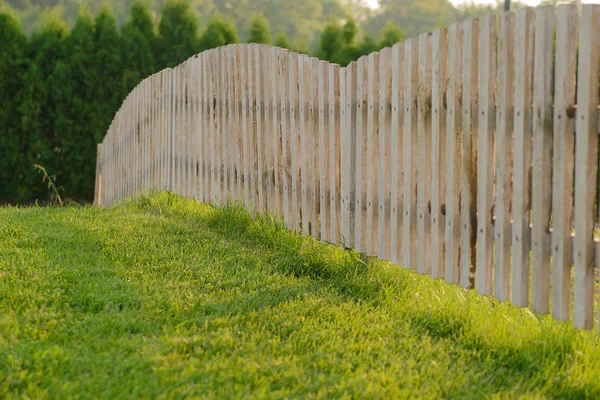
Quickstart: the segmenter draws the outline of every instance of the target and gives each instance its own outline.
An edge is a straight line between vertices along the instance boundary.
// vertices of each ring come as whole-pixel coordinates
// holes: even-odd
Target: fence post
[[[103,158],[102,143],[97,145],[97,155],[95,183],[94,206],[98,207],[102,206],[102,200],[101,202],[102,194],[102,186],[103,164]]]

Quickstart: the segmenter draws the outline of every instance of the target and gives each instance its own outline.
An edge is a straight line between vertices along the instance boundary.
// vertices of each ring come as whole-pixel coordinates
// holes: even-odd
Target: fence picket
[[[405,109],[402,146],[403,152],[403,170],[404,174],[403,183],[403,261],[404,268],[415,269],[417,260],[416,240],[414,240],[414,231],[417,226],[416,191],[417,167],[412,158],[417,147],[417,135],[415,135],[417,116],[415,105],[417,98],[418,88],[416,84],[418,80],[418,43],[416,39],[409,39],[404,46],[405,55],[404,70],[404,105]]]
[[[327,73],[327,62],[319,62],[317,65],[317,74],[316,78],[318,107],[317,108],[318,141],[317,148],[319,152],[315,151],[315,156],[318,156],[319,166],[318,164],[319,174],[319,211],[320,235],[321,239],[325,241],[329,239],[329,229],[328,225],[331,219],[329,212],[329,203],[327,194],[328,190],[328,163],[330,162],[329,155],[329,140],[326,140],[326,131],[328,131],[329,123],[330,122],[325,113],[326,105],[326,92],[328,92],[329,77]]]
[[[580,31],[577,90],[578,109],[576,127],[576,141],[575,158],[577,162],[575,169],[575,202],[574,213],[575,225],[574,258],[575,270],[574,293],[574,326],[591,330],[594,323],[594,273],[593,269],[594,259],[594,243],[593,239],[595,196],[598,167],[598,134],[597,130],[598,84],[600,29],[600,5],[583,5],[580,23]]]
[[[515,83],[514,88],[515,92],[514,121],[514,152],[513,201],[512,205],[513,217],[512,242],[512,260],[513,264],[512,279],[512,303],[518,306],[529,306],[529,260],[530,242],[529,219],[529,175],[531,168],[531,115],[530,108],[532,103],[533,55],[533,13],[531,9],[525,8],[517,12],[517,24],[515,46]]]
[[[442,207],[445,198],[446,186],[446,177],[444,173],[446,166],[446,137],[445,132],[446,106],[443,100],[447,85],[447,32],[444,28],[434,32],[432,42],[432,52],[433,56],[432,73],[432,128],[431,133],[432,137],[431,154],[431,230],[431,258],[432,266],[431,275],[435,278],[445,278],[445,245],[444,237],[445,219]]]
[[[462,115],[461,101],[462,91],[462,52],[463,46],[462,23],[455,23],[448,30],[448,47],[450,51],[448,57],[448,84],[446,96],[447,101],[446,132],[446,152],[447,156],[446,171],[446,179],[447,187],[445,203],[446,207],[446,214],[445,247],[446,253],[445,278],[447,282],[455,284],[460,283],[460,246],[461,242],[460,215],[461,169],[461,143]]]
[[[202,53],[202,84],[201,89],[202,91],[201,118],[203,130],[202,129],[203,135],[202,139],[203,145],[203,164],[204,188],[203,201],[210,204],[211,198],[210,159],[211,150],[210,143],[209,105],[208,76],[208,58],[209,52]]]
[[[308,153],[312,152],[314,148],[310,147],[309,138],[309,131],[307,118],[308,112],[307,107],[310,95],[308,86],[311,81],[309,73],[308,56],[301,54],[298,58],[298,86],[299,90],[298,99],[298,106],[299,104],[298,114],[300,138],[298,147],[299,157],[300,180],[301,194],[301,230],[304,235],[308,236],[309,232],[310,209],[309,202],[309,183],[311,179],[309,175],[309,170]]]
[[[329,203],[330,207],[329,218],[330,222],[329,235],[329,242],[336,244],[340,242],[340,226],[341,220],[340,211],[341,189],[341,138],[345,107],[342,92],[346,82],[342,79],[340,65],[328,65],[326,70],[328,78],[329,133]]]
[[[271,125],[269,137],[271,150],[271,167],[269,179],[272,183],[272,196],[270,213],[280,218],[282,214],[282,205],[280,176],[281,148],[280,137],[281,111],[278,105],[282,103],[279,89],[283,80],[280,75],[279,66],[279,59],[282,53],[281,49],[273,47],[269,52],[270,74],[271,104]]]
[[[427,33],[419,35],[419,64],[418,81],[419,85],[418,94],[418,147],[417,210],[418,215],[417,246],[417,272],[424,274],[431,274],[431,252],[424,249],[431,244],[431,230],[428,206],[431,199],[431,164],[428,158],[431,154],[431,79],[432,69],[431,36]]]
[[[340,69],[340,91],[341,117],[340,121],[341,167],[341,213],[342,243],[346,248],[350,248],[354,247],[354,230],[355,218],[354,214],[355,196],[355,190],[354,186],[356,170],[355,165],[355,140],[352,128],[355,115],[352,111],[354,102],[355,92],[351,89],[356,86],[357,73],[356,62],[351,62],[346,69]]]
[[[379,130],[378,123],[379,79],[379,67],[380,55],[377,53],[371,53],[367,59],[367,101],[366,105],[367,121],[366,132],[364,133],[366,141],[363,161],[365,166],[363,170],[366,174],[366,194],[365,249],[365,253],[371,256],[377,256],[378,252],[377,234],[377,226],[374,222],[375,212],[378,203],[376,195],[378,190],[378,175],[375,170],[379,164]]]
[[[477,250],[476,279],[477,291],[484,295],[491,295],[493,288],[493,261],[492,257],[493,247],[493,231],[492,218],[493,214],[494,152],[493,146],[494,142],[494,81],[496,65],[496,31],[497,15],[487,15],[480,20],[479,42],[480,46],[479,53],[479,82],[478,135],[477,186],[478,190],[477,207],[478,216],[477,227]]]
[[[513,95],[512,83],[514,78],[513,68],[514,64],[514,23],[515,19],[513,13],[506,13],[500,17],[498,37],[497,78],[496,143],[496,203],[495,210],[494,293],[495,298],[501,301],[506,301],[510,299],[510,251],[511,225],[510,202],[512,191],[512,129],[513,113],[512,115]]]
[[[391,252],[389,239],[390,235],[390,206],[391,178],[390,174],[391,168],[391,163],[390,159],[391,153],[391,87],[392,81],[391,72],[392,66],[391,62],[392,48],[386,48],[380,51],[379,64],[379,92],[378,103],[379,107],[378,118],[379,145],[378,152],[378,187],[377,198],[378,202],[377,207],[378,234],[376,243],[378,248],[377,256],[383,260],[391,260]]]
[[[235,201],[240,205],[244,205],[243,163],[243,131],[242,127],[243,123],[242,114],[241,77],[241,49],[239,45],[235,45],[232,50],[233,54],[232,76],[233,84],[234,114],[234,146],[235,182],[236,192]]]
[[[318,65],[319,61],[317,58],[311,57],[308,61],[309,78],[308,93],[307,115],[308,139],[309,146],[307,147],[308,153],[308,176],[310,177],[309,184],[309,203],[310,207],[309,212],[310,221],[309,225],[311,235],[314,239],[318,239],[320,235],[319,214],[319,208],[320,198],[318,176],[319,178],[318,147],[318,136],[319,128],[317,118],[318,120]]]
[[[283,210],[282,214],[286,227],[289,229],[292,225],[290,218],[290,184],[289,173],[290,169],[289,164],[288,150],[289,146],[289,133],[288,129],[290,116],[288,98],[289,100],[289,86],[286,84],[290,81],[289,72],[289,58],[290,56],[288,52],[283,52],[278,59],[279,65],[278,64],[279,73],[282,83],[280,87],[281,111],[281,156],[280,179],[282,183],[283,205]]]
[[[259,179],[260,172],[259,167],[259,146],[260,140],[259,125],[260,121],[259,112],[260,107],[258,99],[259,91],[258,91],[260,76],[256,72],[255,66],[258,61],[258,44],[250,44],[248,48],[248,87],[249,93],[248,106],[249,108],[248,121],[250,140],[249,139],[250,162],[249,167],[252,210],[255,213],[262,211],[262,205],[259,200],[260,183],[262,183],[262,179]]]
[[[226,47],[222,47],[218,49],[219,59],[219,63],[217,66],[217,70],[219,74],[219,90],[218,94],[219,98],[219,108],[220,112],[219,125],[220,153],[220,173],[221,189],[220,204],[223,205],[227,204],[229,195],[228,186],[229,182],[228,175],[228,165],[229,161],[228,152],[229,130],[227,124],[227,97],[226,64]]]
[[[402,120],[404,105],[404,81],[401,74],[404,72],[404,44],[398,43],[393,46],[391,56],[391,94],[390,151],[390,160],[391,178],[390,197],[391,201],[390,208],[390,261],[397,266],[403,258],[402,245],[403,219],[402,192],[403,168],[400,124]]]
[[[366,65],[368,60],[366,56],[362,56],[357,63],[357,71],[356,100],[354,104],[356,117],[356,124],[351,124],[351,128],[355,133],[351,136],[356,140],[355,149],[356,158],[355,165],[356,170],[355,177],[355,223],[354,246],[357,252],[362,253],[366,253],[366,248],[363,237],[363,233],[365,230],[365,224],[363,214],[366,208],[365,189],[364,152],[366,147],[364,142],[367,118],[366,106],[367,94],[368,66]]]
[[[474,288],[475,283],[476,243],[476,215],[477,189],[476,172],[477,158],[475,152],[477,148],[477,116],[476,109],[478,89],[478,54],[479,20],[471,20],[464,23],[463,28],[463,54],[462,67],[463,73],[462,108],[463,118],[462,122],[463,132],[461,143],[461,231],[461,269],[460,278],[462,288]]]
[[[552,139],[552,62],[552,52],[554,36],[554,6],[538,7],[535,13],[534,69],[533,122],[533,156],[532,189],[532,218],[533,222],[532,235],[532,310],[546,315],[549,311],[550,253],[549,243],[547,236],[550,226],[551,175]]]
[[[264,151],[265,147],[263,127],[264,124],[262,86],[264,82],[262,75],[266,70],[261,71],[262,67],[261,54],[261,46],[257,45],[253,45],[253,59],[254,77],[253,81],[254,87],[254,98],[253,96],[254,110],[255,136],[253,141],[254,145],[255,163],[253,171],[256,176],[255,180],[256,190],[256,210],[263,214],[266,210],[266,196],[263,178],[265,167],[265,160]]]
[[[298,229],[300,224],[299,213],[300,204],[299,203],[298,160],[298,154],[296,152],[300,150],[298,117],[298,104],[297,100],[299,92],[298,79],[298,72],[299,74],[298,63],[299,55],[295,53],[289,53],[289,90],[288,92],[289,106],[288,112],[289,116],[289,144],[291,184],[291,223],[294,230]]]
[[[260,51],[260,58],[261,62],[259,66],[262,71],[264,78],[261,83],[262,103],[261,117],[263,122],[262,135],[262,147],[263,167],[261,172],[264,202],[264,211],[274,214],[274,208],[273,203],[274,199],[273,192],[273,182],[272,178],[273,162],[272,125],[272,86],[276,82],[272,77],[272,49],[266,46],[261,46]]]
[[[184,188],[185,197],[191,197],[192,179],[192,154],[191,137],[190,133],[193,128],[192,124],[193,120],[191,117],[191,70],[193,59],[191,59],[185,62],[185,98],[184,96],[185,112],[184,116],[185,122],[185,129],[183,134],[184,142],[184,151],[186,162]],[[152,152],[154,149],[152,145]]]
[[[569,320],[571,299],[572,228],[573,206],[574,141],[575,123],[574,115],[575,93],[576,47],[571,44],[577,43],[577,7],[573,5],[560,5],[557,10],[555,74],[554,120],[554,149],[563,149],[553,153],[552,216],[553,231],[552,238],[552,317],[559,320]]]

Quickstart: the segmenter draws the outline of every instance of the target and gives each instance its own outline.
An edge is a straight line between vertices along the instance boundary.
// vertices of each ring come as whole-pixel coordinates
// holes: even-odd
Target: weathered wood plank
[[[377,196],[378,204],[377,210],[378,232],[377,242],[378,248],[378,257],[382,260],[391,260],[390,231],[390,205],[391,187],[392,183],[391,178],[391,155],[392,151],[391,144],[391,101],[392,79],[391,73],[392,67],[392,48],[385,48],[380,51],[379,64],[379,97],[378,101],[379,105],[378,126],[379,136],[378,163],[378,192]]]
[[[281,159],[280,180],[282,185],[283,203],[283,210],[282,214],[286,227],[290,228],[292,224],[290,214],[290,191],[291,187],[290,183],[289,166],[290,163],[288,155],[289,143],[290,142],[288,129],[290,116],[288,99],[289,97],[289,83],[290,79],[289,72],[289,52],[281,52],[279,59],[279,76],[282,83],[280,87],[281,125]]]
[[[257,104],[256,99],[257,89],[256,81],[258,78],[255,73],[254,64],[256,56],[256,44],[250,44],[246,46],[247,48],[247,79],[248,101],[247,121],[248,131],[248,176],[250,185],[249,188],[249,197],[250,209],[254,216],[259,210],[258,195],[258,183],[257,136],[257,114],[256,116]]]
[[[402,245],[402,232],[403,220],[402,197],[403,172],[402,153],[402,144],[400,126],[402,120],[404,104],[404,79],[402,78],[404,70],[404,44],[398,43],[393,46],[391,56],[391,92],[390,151],[390,161],[391,179],[390,196],[391,200],[390,215],[390,259],[393,264],[398,265],[403,258]]]
[[[530,194],[529,176],[531,168],[531,116],[530,107],[532,103],[533,59],[533,13],[531,9],[525,8],[518,11],[516,19],[515,62],[515,81],[514,138],[513,204],[512,255],[513,268],[512,275],[512,304],[524,307],[529,305],[529,255],[530,247],[529,214]]]
[[[319,179],[319,164],[318,139],[319,132],[318,121],[318,66],[319,60],[311,56],[308,61],[309,80],[310,84],[309,87],[307,108],[308,112],[307,117],[308,136],[307,159],[308,176],[310,177],[308,188],[309,198],[309,229],[311,236],[315,239],[319,239],[320,235],[320,225],[318,220],[319,216],[320,190],[318,179]]]
[[[355,142],[355,168],[356,170],[354,179],[355,183],[355,206],[354,247],[357,252],[361,253],[365,253],[367,247],[364,242],[363,234],[365,230],[365,222],[363,216],[366,205],[365,187],[364,182],[365,178],[364,163],[364,153],[366,146],[364,145],[367,116],[366,109],[367,87],[368,72],[367,57],[363,56],[357,62],[356,99],[354,106],[353,114],[356,114],[356,123],[351,125]]]
[[[279,58],[282,53],[281,49],[273,47],[269,51],[268,61],[271,65],[270,70],[270,95],[271,101],[270,106],[271,110],[270,113],[271,123],[269,134],[271,157],[271,166],[269,180],[272,185],[271,206],[270,213],[278,218],[282,217],[282,205],[280,175],[281,146],[280,141],[280,122],[281,118],[280,111],[281,94],[279,89],[283,82],[279,69]]]
[[[329,242],[335,244],[340,244],[340,220],[341,178],[340,174],[341,166],[341,137],[345,106],[341,91],[345,84],[341,78],[339,66],[329,64],[326,69],[328,80],[329,132],[329,194],[330,216],[329,233]]]
[[[593,240],[595,196],[598,167],[598,137],[595,125],[597,120],[598,92],[599,49],[600,39],[600,5],[584,5],[580,21],[580,30],[577,93],[578,109],[576,127],[576,139],[575,158],[577,162],[575,170],[575,204],[574,211],[575,227],[574,256],[575,271],[574,294],[574,325],[579,328],[592,329],[594,322],[594,274],[593,270],[594,256],[594,244]]]
[[[263,167],[260,174],[263,180],[262,184],[265,200],[264,199],[265,211],[272,215],[274,214],[273,209],[274,197],[273,188],[274,188],[272,176],[273,166],[273,143],[272,124],[273,118],[272,111],[273,107],[272,88],[276,83],[273,77],[273,48],[266,46],[261,46],[260,50],[261,60],[261,65],[258,67],[262,69],[263,76],[261,88],[262,90],[262,113],[263,121],[262,138],[263,147],[262,151],[263,157]]]
[[[431,112],[432,123],[431,170],[431,260],[432,264],[431,277],[436,278],[445,278],[445,254],[444,239],[445,217],[442,211],[442,204],[445,203],[446,179],[446,137],[445,133],[446,115],[446,106],[444,100],[444,96],[446,92],[448,75],[448,62],[447,53],[448,49],[447,32],[444,28],[433,32],[432,45],[433,60],[432,65],[432,101]]]
[[[356,88],[357,72],[357,66],[355,62],[351,62],[346,69],[340,68],[340,75],[341,119],[341,189],[342,244],[347,248],[353,248],[355,243],[354,239],[355,227],[355,200],[356,150],[355,152],[356,143],[354,135],[353,125],[355,125],[356,113],[352,110],[356,99],[356,91],[352,88]]]
[[[496,181],[495,232],[495,243],[494,296],[501,301],[510,301],[510,282],[511,264],[510,255],[511,225],[510,202],[512,195],[512,168],[513,164],[512,153],[513,142],[512,137],[512,123],[513,119],[512,110],[514,89],[512,85],[514,80],[514,27],[515,17],[513,13],[506,13],[500,17],[498,37],[497,77],[496,141]]]
[[[221,160],[220,165],[220,176],[221,186],[220,205],[226,205],[229,197],[228,183],[229,179],[228,167],[229,161],[228,152],[229,130],[227,123],[228,114],[227,83],[226,73],[227,75],[226,47],[221,47],[219,50],[219,62],[218,67],[220,83],[219,90],[220,122],[219,132],[220,150],[220,156]]]
[[[496,65],[496,29],[497,17],[495,14],[482,17],[480,21],[479,44],[479,99],[478,116],[479,120],[478,129],[478,166],[477,170],[478,188],[477,208],[478,212],[477,229],[477,275],[476,279],[477,291],[484,295],[491,295],[493,290],[493,233],[492,216],[494,172],[494,84]]]
[[[445,243],[446,255],[445,278],[447,282],[455,284],[460,283],[460,225],[461,162],[461,150],[462,110],[461,106],[462,88],[462,51],[463,47],[462,22],[451,25],[448,32],[448,84],[446,96],[447,102],[446,129],[446,153],[447,157],[446,170],[446,179],[447,187],[445,205],[446,203],[446,218]]]
[[[328,168],[330,161],[329,142],[327,133],[330,121],[325,110],[329,83],[329,77],[327,73],[328,62],[319,62],[317,68],[317,84],[318,112],[317,116],[318,124],[318,141],[316,154],[318,155],[319,161],[319,208],[320,238],[324,241],[329,240],[330,230],[329,226],[331,222],[329,203],[327,194],[329,189],[329,181]]]
[[[572,231],[573,205],[574,143],[575,121],[573,112],[575,104],[576,51],[578,15],[576,5],[560,5],[557,10],[556,45],[555,68],[554,129],[553,148],[562,150],[553,152],[552,221],[553,228],[552,237],[552,317],[559,320],[570,320],[571,293]]]
[[[309,233],[309,227],[310,213],[309,206],[310,176],[309,163],[308,159],[313,149],[310,147],[309,136],[310,135],[307,118],[308,111],[307,106],[310,94],[309,87],[312,83],[310,80],[308,60],[308,56],[300,55],[298,58],[298,84],[299,92],[298,96],[299,108],[299,125],[300,139],[299,146],[295,147],[299,154],[300,183],[301,191],[301,219],[302,233],[307,237]]]
[[[418,67],[419,63],[418,52],[418,40],[410,39],[405,42],[404,49],[405,56],[404,69],[404,109],[405,107],[402,147],[403,151],[403,170],[404,174],[403,183],[403,264],[404,268],[415,269],[417,261],[417,250],[414,232],[417,226],[416,194],[417,164],[413,156],[417,145],[417,136],[415,132],[417,125],[417,111],[415,105],[417,100],[418,86]]]
[[[366,132],[364,132],[366,143],[363,161],[364,165],[363,172],[366,173],[366,180],[364,188],[366,188],[366,197],[365,246],[364,244],[365,253],[370,256],[377,256],[378,252],[378,242],[377,226],[374,223],[375,211],[377,208],[377,200],[376,196],[379,184],[376,169],[379,163],[380,154],[378,154],[379,134],[377,105],[379,98],[379,65],[380,53],[371,53],[367,58],[367,85],[366,102],[367,125]]]
[[[242,138],[243,170],[242,174],[243,184],[243,202],[247,210],[250,211],[251,204],[250,199],[251,192],[250,191],[250,146],[249,144],[251,127],[248,126],[249,110],[248,100],[249,96],[248,89],[248,50],[245,46],[240,46],[240,82],[241,92],[242,114]]]
[[[253,51],[254,82],[255,86],[255,94],[254,98],[255,104],[255,112],[256,134],[255,140],[256,168],[256,173],[257,211],[263,214],[266,210],[267,199],[266,184],[264,177],[266,166],[266,159],[265,150],[266,146],[264,130],[265,124],[266,126],[264,115],[265,108],[263,103],[266,98],[264,87],[265,80],[263,76],[268,74],[267,66],[263,64],[261,55],[263,46],[255,45]]]
[[[419,66],[418,81],[419,85],[418,98],[418,172],[417,211],[418,215],[417,244],[417,272],[424,274],[431,274],[431,254],[428,248],[431,244],[431,221],[428,208],[431,198],[431,162],[428,158],[431,154],[431,102],[432,66],[432,41],[429,33],[419,35]]]
[[[479,30],[479,20],[470,20],[463,23],[463,53],[462,68],[463,72],[462,109],[463,118],[462,122],[463,130],[461,145],[461,247],[460,251],[461,257],[461,268],[460,279],[462,288],[475,288],[475,280],[476,250],[475,252],[477,221],[476,211],[477,199],[477,181],[476,177],[477,165],[477,136],[478,70],[479,48],[478,44]]]
[[[532,310],[539,313],[545,314],[549,313],[550,259],[550,251],[549,242],[545,239],[550,227],[550,206],[551,194],[552,128],[553,55],[554,27],[554,6],[537,7],[535,14],[534,69],[533,122],[533,157],[532,190],[532,218],[533,222],[532,237]]]
[[[294,230],[298,229],[301,221],[299,213],[301,202],[299,197],[298,154],[297,152],[300,146],[299,138],[298,109],[298,97],[299,93],[298,80],[298,63],[299,55],[294,53],[289,53],[289,89],[288,93],[289,105],[289,143],[289,151],[291,163],[291,168],[290,172],[291,176],[291,220]]]

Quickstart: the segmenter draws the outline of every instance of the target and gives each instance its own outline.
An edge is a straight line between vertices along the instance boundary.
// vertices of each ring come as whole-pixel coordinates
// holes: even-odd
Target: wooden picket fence
[[[497,298],[561,320],[573,319],[574,326],[591,329],[594,322],[596,268],[600,263],[600,244],[593,239],[597,211],[599,57],[600,53],[600,5],[584,5],[580,16],[575,6],[529,8],[459,23],[363,57],[345,68],[278,48],[254,44],[232,45],[200,53],[174,69],[166,69],[144,80],[131,92],[116,115],[98,152],[95,204],[105,207],[152,190],[164,190],[218,206],[234,200],[253,212],[270,213],[281,218],[288,228],[330,243],[338,244]]]

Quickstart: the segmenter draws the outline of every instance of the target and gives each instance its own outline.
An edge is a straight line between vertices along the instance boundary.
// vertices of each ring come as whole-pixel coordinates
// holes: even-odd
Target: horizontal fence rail
[[[600,257],[600,243],[594,239],[598,210],[598,178],[600,5],[584,5],[580,15],[572,4],[488,16],[456,24],[362,57],[345,68],[278,48],[256,44],[230,45],[201,53],[173,69],[166,69],[144,80],[127,97],[98,148],[95,204],[105,207],[152,190],[166,190],[217,206],[234,200],[253,212],[275,214],[292,230],[364,253],[523,307],[591,330],[594,324],[595,284]]]

